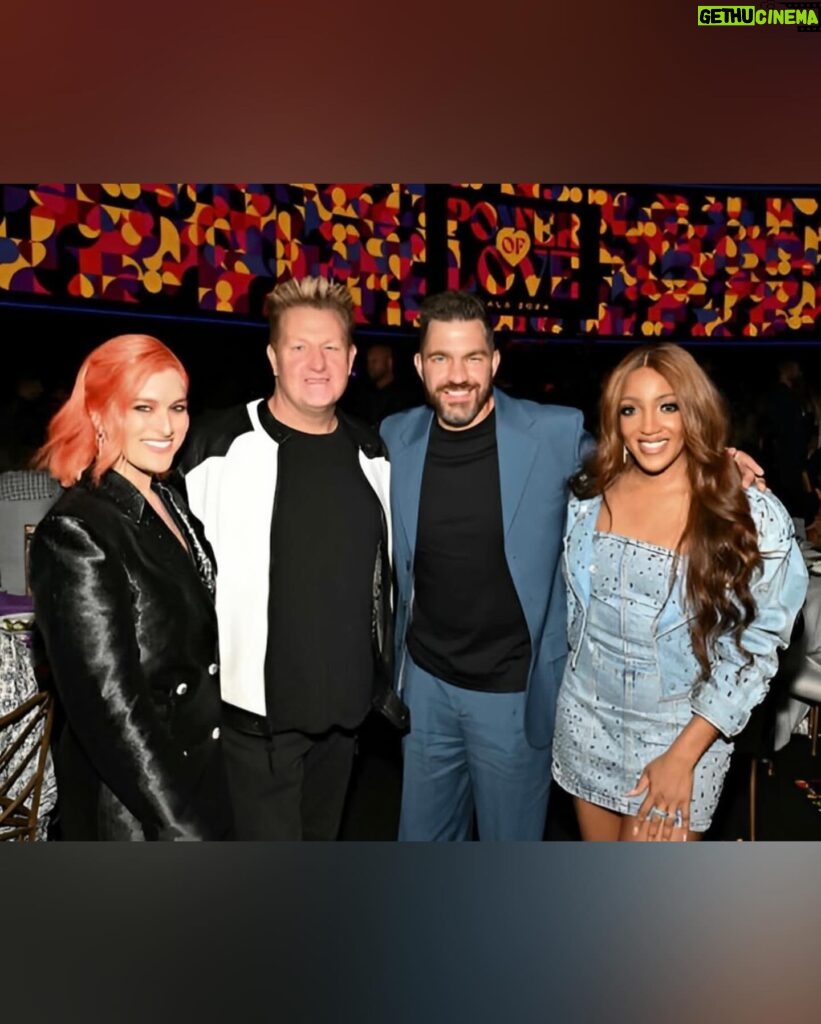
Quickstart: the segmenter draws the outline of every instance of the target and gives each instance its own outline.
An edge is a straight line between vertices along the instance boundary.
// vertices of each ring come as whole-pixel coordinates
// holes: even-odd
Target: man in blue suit
[[[399,840],[461,840],[470,838],[474,810],[481,840],[539,840],[543,837],[550,780],[550,752],[556,695],[567,651],[565,598],[560,559],[570,476],[579,469],[583,451],[590,442],[579,410],[517,400],[492,389],[499,359],[487,310],[477,295],[447,291],[424,301],[420,318],[420,348],[414,360],[430,405],[401,412],[384,420],[380,430],[389,450],[397,585],[397,687],[410,707],[411,729],[403,744],[404,773]]]
[[[514,399],[492,389],[499,358],[486,308],[476,295],[451,291],[428,297],[420,312],[420,347],[414,361],[430,404],[385,418],[380,429],[390,453],[394,559],[398,592],[396,630],[397,687],[410,707],[411,728],[403,743],[404,771],[399,840],[456,840],[470,838],[473,811],[482,840],[539,840],[543,837],[550,780],[550,754],[556,698],[567,652],[565,594],[560,561],[569,481],[592,443],[578,410]],[[766,488],[761,467],[742,452],[728,449],[742,473],[742,483]]]

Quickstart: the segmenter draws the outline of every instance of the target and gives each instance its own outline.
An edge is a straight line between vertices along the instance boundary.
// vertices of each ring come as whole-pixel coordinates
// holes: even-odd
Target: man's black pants
[[[223,717],[222,738],[234,814],[236,839],[243,840],[296,841],[301,840],[335,840],[338,835],[355,752],[356,738],[352,731],[334,728],[318,736],[293,731],[261,735],[262,727],[254,731],[248,724],[255,715],[243,721],[244,711],[237,715],[232,710]]]

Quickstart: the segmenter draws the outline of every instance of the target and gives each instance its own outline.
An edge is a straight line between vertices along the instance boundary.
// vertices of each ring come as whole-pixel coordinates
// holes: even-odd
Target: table
[[[0,717],[9,713],[38,691],[32,660],[30,630],[10,631],[0,627]],[[38,812],[37,840],[45,840],[51,813],[56,805],[57,790],[52,757],[49,751],[46,766]],[[34,611],[31,598],[0,592],[0,616],[28,616]],[[24,728],[24,722],[10,730],[9,739],[13,740]],[[9,769],[12,773],[26,749],[21,749],[19,757],[12,760]],[[32,746],[38,742],[37,736],[30,738]],[[13,787],[11,795],[16,794]]]

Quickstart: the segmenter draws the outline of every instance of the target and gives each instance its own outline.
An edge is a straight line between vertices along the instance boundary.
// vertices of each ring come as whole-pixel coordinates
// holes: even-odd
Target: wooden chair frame
[[[36,837],[40,800],[47,763],[54,714],[53,699],[49,692],[38,692],[0,719],[0,840],[14,840],[33,841]],[[28,715],[29,719],[22,730],[3,747],[1,734],[10,727],[25,720]],[[9,775],[4,774],[12,760],[23,748],[28,740],[29,746],[19,763]],[[13,798],[10,791],[26,770],[30,773],[19,792]],[[31,743],[30,738],[39,727],[40,737]]]

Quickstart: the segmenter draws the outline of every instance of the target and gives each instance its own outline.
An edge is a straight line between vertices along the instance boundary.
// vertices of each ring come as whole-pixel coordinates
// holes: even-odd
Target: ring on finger
[[[666,819],[669,815],[667,811],[663,811],[656,807],[652,807],[650,811],[648,817],[657,817],[662,819]]]

